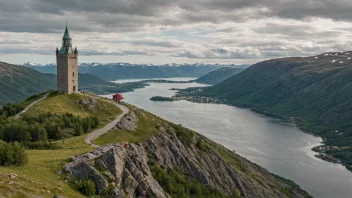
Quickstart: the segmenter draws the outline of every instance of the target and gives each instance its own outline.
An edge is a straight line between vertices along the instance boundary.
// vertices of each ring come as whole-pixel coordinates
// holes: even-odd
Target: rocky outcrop
[[[107,183],[109,183],[109,189],[114,188],[107,193],[107,197],[170,197],[163,190],[161,186],[153,177],[148,165],[148,161],[156,162],[160,167],[166,170],[178,170],[190,178],[194,179],[203,184],[216,188],[229,195],[235,193],[244,197],[262,198],[269,197],[273,198],[278,197],[304,197],[308,195],[305,192],[282,179],[281,180],[264,169],[254,164],[217,144],[198,134],[194,134],[190,145],[183,144],[176,135],[176,130],[163,122],[156,128],[161,132],[157,135],[140,144],[129,144],[126,148],[121,145],[106,145],[101,147],[96,150],[74,158],[72,162],[66,165],[63,170],[80,179],[91,179],[95,182],[98,194],[108,190]],[[202,139],[207,146],[205,150],[199,149],[196,143]]]
[[[95,109],[98,104],[98,100],[97,102],[96,98],[92,97],[87,97],[89,96],[85,97],[79,100],[78,103],[87,107],[89,111],[90,110],[91,111]]]
[[[137,128],[138,124],[138,119],[134,112],[132,111],[131,111],[125,116],[116,124],[116,128],[123,130],[132,132],[133,131]]]
[[[101,147],[95,151],[87,153],[78,157],[74,158],[72,162],[64,166],[63,170],[71,175],[76,177],[81,180],[91,179],[96,184],[96,193],[101,194],[108,189],[108,180],[110,185],[116,187],[108,192],[108,197],[122,197],[126,196],[131,197],[167,197],[159,184],[152,176],[147,163],[147,155],[143,149],[139,149],[137,145],[131,144],[128,148],[124,148],[120,145],[108,145]]]
[[[151,138],[147,141],[143,143],[143,147],[149,155],[153,157],[162,168],[169,169],[175,169],[180,170],[186,175],[199,181],[199,182],[219,189],[227,194],[231,194],[235,191],[245,197],[287,197],[281,190],[281,185],[273,175],[264,169],[227,150],[203,137],[204,141],[209,141],[209,145],[214,145],[214,148],[210,148],[206,151],[199,151],[195,145],[186,146],[175,136],[172,128],[168,128],[161,134]],[[230,161],[222,156],[215,147],[222,149],[230,159]],[[197,134],[194,139],[201,138]],[[297,194],[297,198],[301,195]]]

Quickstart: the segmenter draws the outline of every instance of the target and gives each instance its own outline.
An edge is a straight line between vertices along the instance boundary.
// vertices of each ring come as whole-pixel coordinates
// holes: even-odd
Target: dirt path
[[[92,143],[92,141],[96,139],[100,136],[106,133],[116,125],[125,115],[129,113],[129,109],[123,105],[116,103],[114,103],[116,106],[120,108],[123,112],[114,120],[106,125],[102,128],[96,130],[88,134],[88,136],[85,140],[85,142],[93,146],[94,147],[99,147],[99,146]]]
[[[37,103],[41,101],[46,98],[47,98],[47,96],[52,92],[49,92],[47,93],[42,97],[33,102],[29,105],[23,110],[19,113],[14,116],[15,118],[19,118],[21,115],[27,111],[33,106]]]

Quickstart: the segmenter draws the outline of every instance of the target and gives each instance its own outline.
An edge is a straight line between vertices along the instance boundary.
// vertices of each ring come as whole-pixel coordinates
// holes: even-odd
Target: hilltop
[[[310,57],[300,57],[284,58],[265,61],[253,65],[244,71],[214,86],[202,89],[184,91],[179,95],[195,95],[205,97],[209,97],[209,101],[220,101],[232,105],[247,107],[263,112],[293,120],[305,131],[324,137],[324,143],[329,147],[318,149],[326,153],[317,156],[335,162],[341,162],[350,169],[352,168],[352,135],[351,137],[352,125],[351,121],[352,113],[351,105],[352,103],[352,52],[333,52]]]
[[[107,133],[92,142],[102,147],[95,148],[88,145],[84,140],[88,135],[84,133],[65,140],[56,140],[51,142],[57,146],[49,150],[26,150],[29,160],[28,164],[20,167],[0,167],[0,175],[2,182],[0,186],[0,195],[24,197],[52,197],[55,193],[67,197],[77,197],[90,196],[97,193],[104,197],[169,197],[181,197],[185,196],[202,197],[310,197],[306,192],[302,190],[293,182],[272,174],[266,170],[218,144],[195,132],[162,119],[150,113],[130,105],[124,104],[130,111]],[[121,113],[120,109],[109,100],[99,98],[92,94],[80,94],[62,95],[52,92],[47,98],[37,103],[17,121],[10,118],[5,122],[21,122],[26,121],[35,124],[36,120],[45,119],[54,119],[54,122],[48,121],[41,122],[47,130],[53,129],[52,124],[59,126],[69,126],[62,128],[63,134],[71,135],[70,122],[76,122],[74,131],[77,131],[77,124],[87,121],[95,117],[99,121],[97,129],[109,123]],[[91,129],[87,128],[88,134]]]

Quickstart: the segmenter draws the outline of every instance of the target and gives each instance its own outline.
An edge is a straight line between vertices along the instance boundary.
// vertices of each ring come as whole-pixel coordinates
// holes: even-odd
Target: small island
[[[174,100],[170,97],[155,96],[154,96],[150,98],[150,100],[155,101],[172,101]]]

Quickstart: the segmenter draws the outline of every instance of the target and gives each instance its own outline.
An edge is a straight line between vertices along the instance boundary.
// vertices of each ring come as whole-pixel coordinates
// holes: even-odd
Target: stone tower
[[[78,92],[78,51],[76,47],[74,51],[72,48],[72,40],[71,38],[66,23],[66,27],[63,38],[62,46],[60,50],[58,48],[56,49],[57,69],[57,88],[59,93],[67,94],[74,93]]]

